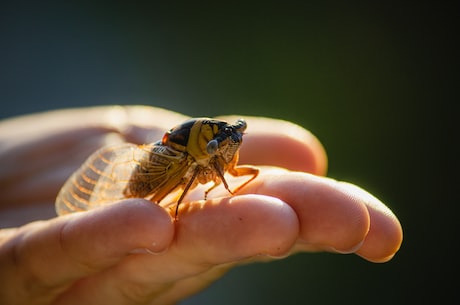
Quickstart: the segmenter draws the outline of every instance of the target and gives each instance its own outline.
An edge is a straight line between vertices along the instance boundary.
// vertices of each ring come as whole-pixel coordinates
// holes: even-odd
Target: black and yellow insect
[[[179,125],[166,132],[162,139],[154,143],[142,145],[125,144],[101,148],[89,157],[87,161],[68,179],[58,194],[55,205],[58,215],[85,210],[109,204],[122,199],[131,198],[145,198],[158,203],[169,194],[176,190],[183,190],[176,204],[175,214],[177,218],[178,208],[188,191],[200,184],[213,183],[204,196],[215,187],[222,183],[231,194],[236,192],[258,176],[259,169],[249,165],[237,166],[239,150],[244,132],[247,126],[246,122],[241,119],[232,124],[219,120],[207,118],[193,118]],[[234,176],[252,175],[252,177],[232,191],[230,189],[224,177],[226,172]]]

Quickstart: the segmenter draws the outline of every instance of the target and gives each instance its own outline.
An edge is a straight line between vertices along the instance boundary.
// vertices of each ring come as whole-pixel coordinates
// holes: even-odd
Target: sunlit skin
[[[325,251],[340,253],[354,253],[371,262],[387,262],[397,253],[402,241],[402,230],[398,219],[386,205],[358,186],[324,177],[327,169],[326,154],[318,139],[302,128],[288,122],[264,118],[245,117],[248,125],[240,151],[239,164],[252,164],[260,169],[259,175],[233,196],[222,186],[215,188],[204,201],[203,194],[208,186],[200,185],[190,191],[179,209],[180,221],[174,221],[174,211],[144,199],[125,199],[104,207],[57,217],[53,214],[55,197],[65,180],[98,148],[108,144],[137,143],[151,143],[161,138],[165,130],[186,120],[186,116],[155,107],[104,107],[66,110],[33,115],[0,122],[0,150],[1,222],[16,226],[0,230],[0,304],[173,304],[203,289],[233,267],[243,263],[281,259],[296,252]],[[240,185],[241,179],[226,175],[230,188]],[[39,214],[50,220],[29,222]],[[227,122],[235,122],[235,117],[224,117]]]

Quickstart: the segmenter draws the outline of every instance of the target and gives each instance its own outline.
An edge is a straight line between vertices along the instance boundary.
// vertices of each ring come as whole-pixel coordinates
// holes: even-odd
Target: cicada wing
[[[142,148],[150,151],[149,158],[141,160],[131,176],[130,181],[124,193],[127,198],[133,197],[142,198],[147,198],[152,201],[158,203],[166,196],[184,184],[188,177],[187,173],[191,166],[192,160],[186,153],[175,150],[167,146],[162,145],[158,142],[156,143],[142,146]]]
[[[56,210],[59,215],[86,210],[109,204],[122,199],[126,198],[124,191],[130,181],[131,175],[136,169],[139,163],[149,157],[150,153],[148,147],[139,146],[132,144],[121,144],[123,145],[112,146],[101,148],[90,156],[87,160],[66,182],[58,194],[55,205]]]

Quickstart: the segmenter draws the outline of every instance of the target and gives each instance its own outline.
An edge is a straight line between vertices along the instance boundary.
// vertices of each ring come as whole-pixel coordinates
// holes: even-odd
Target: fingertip
[[[392,259],[399,250],[403,240],[403,232],[401,224],[396,218],[391,215],[384,215],[374,210],[370,210],[371,224],[370,230],[361,248],[357,252],[357,254],[370,261],[375,262],[386,262]]]
[[[327,171],[328,163],[326,151],[320,141],[310,132],[304,128],[291,122],[275,119],[260,117],[245,117],[248,123],[248,128],[244,136],[243,143],[240,150],[240,164],[269,165],[287,168],[291,170],[307,172],[318,175],[325,175]],[[237,117],[225,117],[232,120]]]
[[[152,252],[163,252],[169,247],[174,235],[174,228],[173,221],[169,215],[164,209],[149,201],[141,199],[129,199],[98,209],[72,215],[73,217],[63,228],[61,234],[61,241],[63,249],[76,260],[95,267],[103,266],[117,260],[136,249],[146,249]]]
[[[354,185],[347,183],[342,183],[344,187],[359,196],[366,206],[368,210],[370,219],[370,226],[369,231],[364,240],[362,246],[355,252],[360,256],[372,262],[386,262],[392,259],[401,246],[403,238],[403,231],[400,222],[391,210],[377,198],[360,188]]]
[[[241,148],[240,153],[240,164],[269,165],[285,168],[290,170],[307,172],[318,175],[325,175],[327,171],[327,159],[326,154],[320,143],[315,138],[309,137],[309,139],[295,137],[288,134],[266,133],[256,133],[245,135],[244,143]]]
[[[299,244],[303,244],[302,249],[311,250],[328,250],[343,253],[353,252],[362,242],[368,233],[370,224],[368,211],[363,202],[342,188],[335,180],[299,172],[295,173],[289,172],[275,174],[268,172],[267,174],[262,173],[264,179],[260,179],[251,185],[254,191],[279,198],[288,203],[296,212],[300,222]]]
[[[205,202],[196,202],[188,205],[180,210],[176,240],[177,244],[189,253],[193,253],[197,260],[214,264],[218,264],[246,258],[258,255],[263,255],[277,257],[285,255],[293,246],[298,237],[299,225],[297,216],[290,206],[276,198],[262,195],[239,195],[228,198],[218,198]]]

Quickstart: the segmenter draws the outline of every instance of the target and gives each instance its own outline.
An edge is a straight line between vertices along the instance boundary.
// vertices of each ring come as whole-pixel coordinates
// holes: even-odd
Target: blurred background
[[[51,4],[45,1],[2,1],[0,7],[0,119],[49,109],[108,104],[144,104],[162,107],[192,116],[212,116],[226,114],[240,114],[275,117],[292,121],[312,131],[324,144],[329,156],[329,176],[357,184],[370,191],[388,205],[400,219],[405,233],[402,247],[392,261],[382,264],[370,263],[354,255],[314,254],[299,254],[280,261],[239,267],[201,293],[183,302],[187,305],[202,304],[406,304],[415,299],[438,300],[455,296],[452,279],[456,274],[454,254],[456,225],[453,186],[448,174],[454,171],[449,159],[453,151],[446,141],[455,142],[452,104],[455,88],[450,76],[457,74],[454,26],[454,9],[441,2],[379,2],[279,1],[199,4],[195,2],[186,4],[165,1],[160,4],[113,1],[105,3],[95,1],[74,3],[63,1]]]

